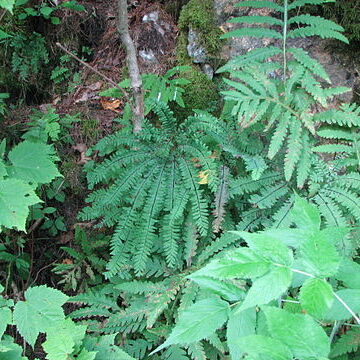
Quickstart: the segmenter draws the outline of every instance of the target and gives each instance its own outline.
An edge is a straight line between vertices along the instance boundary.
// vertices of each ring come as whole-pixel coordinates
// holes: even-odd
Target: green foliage
[[[233,359],[238,359],[245,353],[256,359],[327,359],[330,352],[330,341],[325,331],[316,320],[339,320],[339,312],[344,313],[344,319],[354,318],[360,324],[360,320],[356,315],[359,309],[356,303],[358,296],[358,289],[337,290],[343,288],[338,279],[344,278],[339,269],[342,253],[339,242],[325,234],[330,234],[329,229],[320,227],[320,215],[317,208],[296,196],[294,208],[291,213],[292,221],[297,228],[273,230],[267,230],[258,233],[234,232],[246,241],[247,246],[221,253],[218,258],[211,261],[204,267],[189,276],[189,278],[203,286],[197,279],[207,276],[220,284],[227,279],[252,279],[252,284],[248,283],[245,297],[241,300],[228,302],[219,298],[198,301],[186,311],[181,313],[177,323],[165,342],[154,351],[159,351],[172,344],[187,345],[192,340],[198,340],[208,337],[210,332],[220,328],[228,317],[227,342]],[[298,294],[300,306],[306,313],[293,314],[282,308],[287,294]],[[353,348],[346,347],[346,338],[340,338],[339,344],[334,347],[334,355],[339,355],[357,348],[356,344]],[[217,295],[227,300],[227,293],[222,291],[219,285]],[[260,316],[265,317],[266,332],[260,326]],[[212,301],[217,304],[219,317],[210,304],[205,304]],[[257,313],[253,308],[260,305],[261,310]],[[229,306],[235,308],[229,313]],[[237,321],[243,324],[239,329]],[[345,352],[341,351],[341,346],[345,347]],[[254,258],[257,262],[255,267]]]

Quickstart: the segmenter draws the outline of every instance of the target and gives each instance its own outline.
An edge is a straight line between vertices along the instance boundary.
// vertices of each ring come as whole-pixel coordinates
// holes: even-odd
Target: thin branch
[[[133,100],[132,106],[133,116],[133,130],[135,134],[142,130],[142,124],[144,117],[144,95],[141,76],[138,65],[136,49],[129,32],[127,0],[118,0],[118,30],[122,42],[126,50],[126,55],[128,68],[131,81]]]
[[[89,69],[98,75],[121,91],[128,101],[130,97],[129,94],[114,81],[105,75],[100,72],[92,66],[88,64],[82,60],[63,46],[63,45],[57,42],[56,45],[57,46],[65,52],[76,60],[81,64]]]

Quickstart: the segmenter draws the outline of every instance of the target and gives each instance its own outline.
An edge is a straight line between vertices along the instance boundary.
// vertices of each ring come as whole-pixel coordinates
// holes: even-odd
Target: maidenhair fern
[[[208,234],[210,212],[208,200],[204,192],[215,192],[218,188],[218,177],[219,167],[215,158],[201,135],[192,129],[198,118],[192,115],[185,123],[179,124],[168,107],[159,102],[155,102],[152,109],[159,119],[154,124],[148,121],[144,124],[144,129],[138,136],[125,129],[100,141],[95,148],[101,156],[106,155],[105,160],[88,168],[88,180],[91,187],[107,183],[107,188],[98,188],[86,199],[91,205],[82,211],[82,218],[88,220],[101,219],[101,224],[108,226],[116,226],[112,241],[112,258],[108,266],[108,276],[119,274],[125,278],[131,269],[138,275],[145,275],[152,266],[150,255],[161,255],[165,261],[162,267],[179,268],[187,255],[181,250],[184,246],[186,228],[182,226],[186,218],[190,215],[190,221],[194,223],[194,236],[204,237]],[[206,174],[206,182],[202,174]]]

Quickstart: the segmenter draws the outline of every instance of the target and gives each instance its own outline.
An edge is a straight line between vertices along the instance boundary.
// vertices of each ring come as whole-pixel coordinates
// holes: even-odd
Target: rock
[[[209,64],[203,64],[201,68],[202,68],[202,70],[207,76],[210,80],[212,80],[214,75],[214,71],[213,67]]]
[[[199,36],[197,32],[193,29],[190,26],[188,34],[188,40],[187,51],[189,56],[195,64],[196,63],[204,63],[207,59],[207,54],[206,50],[199,42]]]
[[[148,49],[150,50],[140,50],[139,52],[139,56],[144,60],[150,62],[157,62],[156,56],[155,55],[152,49]]]
[[[151,22],[157,23],[159,19],[159,13],[158,11],[154,11],[144,15],[142,20],[144,23]]]

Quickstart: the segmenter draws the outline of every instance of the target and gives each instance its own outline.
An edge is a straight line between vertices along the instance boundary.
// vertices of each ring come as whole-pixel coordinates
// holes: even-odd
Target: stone
[[[190,26],[188,34],[188,40],[187,51],[189,56],[195,64],[196,63],[204,63],[207,59],[207,54],[206,50],[199,42],[199,36],[197,32],[193,29]]]
[[[205,73],[210,80],[212,80],[214,76],[214,71],[213,67],[209,64],[203,64],[201,67],[203,72]]]

